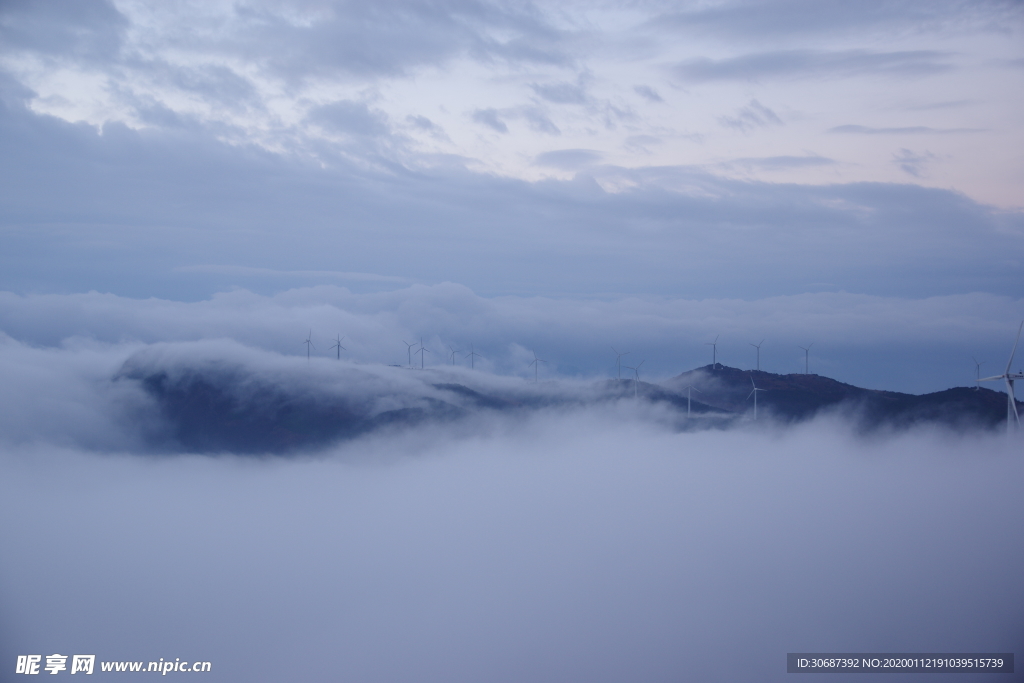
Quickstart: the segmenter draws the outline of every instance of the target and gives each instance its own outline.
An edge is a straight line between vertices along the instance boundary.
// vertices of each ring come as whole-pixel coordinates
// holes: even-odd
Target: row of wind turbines
[[[720,335],[716,335],[715,341],[704,343],[713,347],[713,358],[712,369],[717,368],[717,343]],[[756,369],[760,372],[760,348],[766,339],[762,339],[758,344],[748,343],[756,349]],[[813,342],[806,347],[800,346],[797,347],[805,351],[805,374],[809,374],[809,350],[814,344]]]
[[[1022,320],[1005,369],[1002,374],[984,378],[980,378],[980,367],[985,361],[980,362],[972,356],[976,369],[976,384],[980,387],[980,382],[1003,381],[1007,392],[1007,429],[1011,432],[1020,426],[1020,416],[1017,409],[1014,388],[1014,381],[1024,379],[1024,374],[1020,371],[1013,373],[1011,367],[1024,325]],[[621,380],[621,371],[623,367],[634,372],[634,397],[638,397],[639,372],[646,359],[642,360],[634,366],[622,365],[622,358],[632,352],[619,352],[614,346],[610,347],[616,356],[617,378]],[[407,347],[408,366],[412,368],[412,356],[417,353],[421,356],[421,369],[425,368],[425,353],[434,353],[426,348],[421,337],[418,342],[409,343],[403,340]],[[475,359],[482,356],[476,353],[473,345],[468,353],[449,345],[448,360],[455,366],[458,355],[470,359],[471,368],[475,369]],[[752,390],[746,400],[753,398],[753,418],[757,420],[757,394],[766,390],[758,387],[751,376]],[[528,365],[534,369],[535,382],[539,382],[539,365],[549,361],[539,358],[533,350],[533,359]],[[340,361],[340,352],[347,349],[342,344],[344,335],[338,335],[329,350],[336,350],[336,358]],[[712,369],[717,368],[717,345],[720,335],[716,335],[715,340],[704,344],[712,346],[713,356]],[[307,362],[311,357],[311,350],[316,349],[312,339],[311,328],[304,343],[307,349]],[[756,350],[756,369],[760,372],[760,350],[765,338],[756,344],[750,343]],[[691,385],[684,387],[687,391],[687,415],[690,416],[691,392],[700,390]],[[805,353],[805,374],[809,374],[809,352],[813,342],[806,347],[799,346]]]
[[[426,348],[421,337],[418,342],[412,343],[402,340],[407,347],[408,367],[412,367],[412,355],[419,353],[421,357],[421,369],[425,369],[425,354],[434,352]],[[471,369],[475,369],[475,358],[481,355],[476,353],[473,345],[468,353],[449,345],[448,360],[452,365],[456,365],[456,359],[459,355],[465,353],[462,357],[470,359]],[[639,383],[639,368],[644,364],[645,359],[640,361],[636,366],[623,366],[620,359],[631,352],[618,352],[614,347],[610,347],[616,355],[617,378],[621,380],[621,368],[625,367],[634,371],[635,381]],[[328,350],[336,350],[336,358],[340,361],[340,350],[348,350],[340,343],[345,339],[345,335],[338,335]],[[535,381],[539,380],[539,364],[549,362],[536,356],[536,352],[532,351],[534,358],[529,364],[535,371]],[[311,360],[311,350],[317,349],[312,341],[312,331],[311,328],[303,344],[307,349],[307,360]],[[717,343],[720,335],[717,335],[715,341],[704,344],[713,346],[713,359],[712,368],[717,368]],[[756,363],[757,370],[760,371],[760,348],[766,339],[762,339],[758,344],[749,344],[757,350]],[[807,347],[798,347],[805,351],[805,374],[809,374],[809,349],[813,346],[813,342]]]
[[[408,357],[408,366],[412,368],[412,355],[418,353],[421,355],[421,369],[424,369],[424,353],[434,353],[423,345],[422,336],[418,342],[419,348],[414,351],[413,349],[417,346],[417,342],[410,343],[403,340],[407,347]],[[464,350],[456,349],[449,344],[449,349],[448,358],[453,366],[456,364],[456,359],[458,355],[464,353]],[[471,368],[475,368],[475,358],[481,355],[476,353],[473,345],[471,345],[471,349],[469,353],[465,353],[464,358],[469,358],[471,362]]]

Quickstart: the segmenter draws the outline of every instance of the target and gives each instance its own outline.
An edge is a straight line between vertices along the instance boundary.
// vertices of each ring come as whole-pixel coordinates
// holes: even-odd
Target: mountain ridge
[[[780,375],[763,371],[740,370],[719,364],[686,371],[659,383],[622,379],[577,383],[554,381],[537,383],[462,371],[414,372],[382,366],[334,366],[323,372],[290,372],[287,365],[269,367],[249,360],[169,357],[143,354],[126,361],[113,380],[135,382],[149,400],[146,408],[155,412],[160,428],[151,430],[147,441],[159,450],[184,449],[196,452],[285,453],[319,447],[388,429],[406,429],[425,423],[449,423],[485,413],[532,413],[553,409],[575,409],[622,404],[657,408],[645,415],[680,430],[730,426],[753,417],[753,384],[759,388],[757,418],[782,423],[796,423],[830,411],[847,417],[861,431],[934,423],[961,429],[991,429],[1006,421],[1006,395],[983,388],[958,387],[921,395],[860,388],[820,375]]]

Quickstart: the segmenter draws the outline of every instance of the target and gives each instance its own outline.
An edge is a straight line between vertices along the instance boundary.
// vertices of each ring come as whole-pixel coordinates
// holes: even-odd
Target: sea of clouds
[[[562,379],[537,386],[522,378],[439,366],[426,373],[322,356],[308,362],[278,322],[263,332],[286,350],[227,336],[199,334],[243,306],[209,312],[205,323],[187,321],[218,304],[138,303],[94,294],[51,299],[61,316],[4,301],[8,334],[0,340],[0,578],[0,657],[8,677],[18,654],[96,654],[99,661],[175,659],[212,661],[210,680],[515,681],[783,681],[786,652],[1010,652],[1024,639],[1024,550],[1017,541],[1024,505],[1022,443],[1000,432],[961,434],[939,427],[864,436],[834,415],[791,427],[741,421],[732,428],[686,431],[629,401],[571,404],[557,410],[481,414],[473,419],[384,430],[289,456],[190,453],[151,445],[160,428],[149,395],[138,382],[122,380],[126,367],[194,368],[228,358],[296,392],[339,392],[352,397],[429,398],[436,376],[522,397],[546,392],[584,396],[588,382]],[[241,292],[263,314],[272,301]],[[93,333],[104,314],[113,321],[106,337]],[[101,312],[74,317],[83,299]],[[367,311],[360,321],[390,320],[379,311]],[[934,680],[994,679],[957,673]],[[341,315],[326,305],[321,316]]]
[[[1017,541],[1024,506],[1022,445],[995,434],[962,437],[931,429],[864,439],[840,422],[821,420],[785,430],[769,428],[681,433],[607,411],[580,411],[486,424],[476,431],[410,430],[364,438],[296,458],[272,458],[100,451],[39,441],[0,446],[0,657],[12,666],[16,654],[93,653],[101,660],[199,659],[214,663],[209,680],[570,681],[784,680],[786,652],[1010,652],[1023,638],[1024,552]],[[956,673],[936,680],[990,679]]]

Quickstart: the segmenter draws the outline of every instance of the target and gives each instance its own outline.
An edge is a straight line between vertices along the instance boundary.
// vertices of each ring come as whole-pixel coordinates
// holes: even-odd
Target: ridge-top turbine
[[[760,347],[766,339],[762,339],[758,344],[749,343],[749,344],[757,349],[757,358],[756,369],[760,372],[759,361],[759,355]]]
[[[638,397],[639,370],[645,361],[645,358],[636,366],[624,366],[628,369],[634,370],[635,377],[634,392],[634,398]]]
[[[547,360],[539,359],[533,350],[534,360],[529,365],[534,366],[535,370],[535,383],[539,382],[538,381],[538,373],[539,363],[547,363]]]
[[[689,419],[691,412],[691,390],[695,390],[699,393],[703,393],[702,391],[691,385],[688,385],[686,388],[688,393],[687,398],[687,415]]]
[[[311,360],[310,359],[310,347],[315,348],[311,340],[311,328],[306,340],[303,343],[307,345],[307,361]]]
[[[474,349],[474,345],[471,343],[471,350],[465,357],[470,358],[471,362],[471,369],[475,369],[475,358],[481,354],[476,354]]]
[[[757,392],[766,391],[768,390],[758,388],[754,382],[753,377],[750,377],[753,388],[751,393],[748,396],[746,400],[749,400],[752,395],[754,398],[754,418],[755,422],[757,418]]]
[[[344,336],[338,336],[335,344],[330,347],[331,350],[337,348],[337,359],[340,360],[340,350],[348,350],[341,345],[341,341],[346,337]]]
[[[1024,321],[1022,321],[1005,370],[1002,375],[978,379],[977,382],[989,381],[1004,380],[1007,393],[1007,426],[1008,434],[1012,434],[1015,428],[1019,428],[1020,424],[1020,418],[1017,410],[1014,392],[1014,381],[1020,379],[1024,379],[1024,374],[1019,371],[1011,374],[1010,369],[1021,334],[1021,330],[1024,329]]]
[[[617,356],[616,360],[617,364],[617,379],[621,379],[621,357],[630,353],[631,352],[618,352],[613,346],[610,347]]]
[[[976,383],[980,381],[980,368],[986,361],[979,362],[972,356],[971,356],[976,366]],[[976,384],[975,390],[980,389],[980,385]]]
[[[813,346],[813,342],[807,347],[803,347],[798,345],[798,347],[805,351],[805,375],[809,373],[809,349]]]
[[[716,335],[715,341],[709,343],[705,343],[705,345],[711,345],[713,348],[713,359],[712,370],[716,369],[717,363],[717,342],[720,335]]]

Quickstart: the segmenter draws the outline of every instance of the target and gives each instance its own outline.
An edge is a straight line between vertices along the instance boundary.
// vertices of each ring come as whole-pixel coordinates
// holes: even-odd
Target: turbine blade
[[[1012,363],[1015,353],[1021,334],[1021,330],[1024,329],[1024,321],[1022,321],[1020,327],[1019,325],[1018,334],[1016,340],[1010,355],[1006,369],[1005,374],[1009,374]]]
[[[976,382],[993,381],[1004,379],[1006,378],[1006,375],[1002,375],[998,376],[993,376],[976,380]]]
[[[749,400],[751,396],[755,393],[756,389],[754,389],[748,395],[745,400]]]

